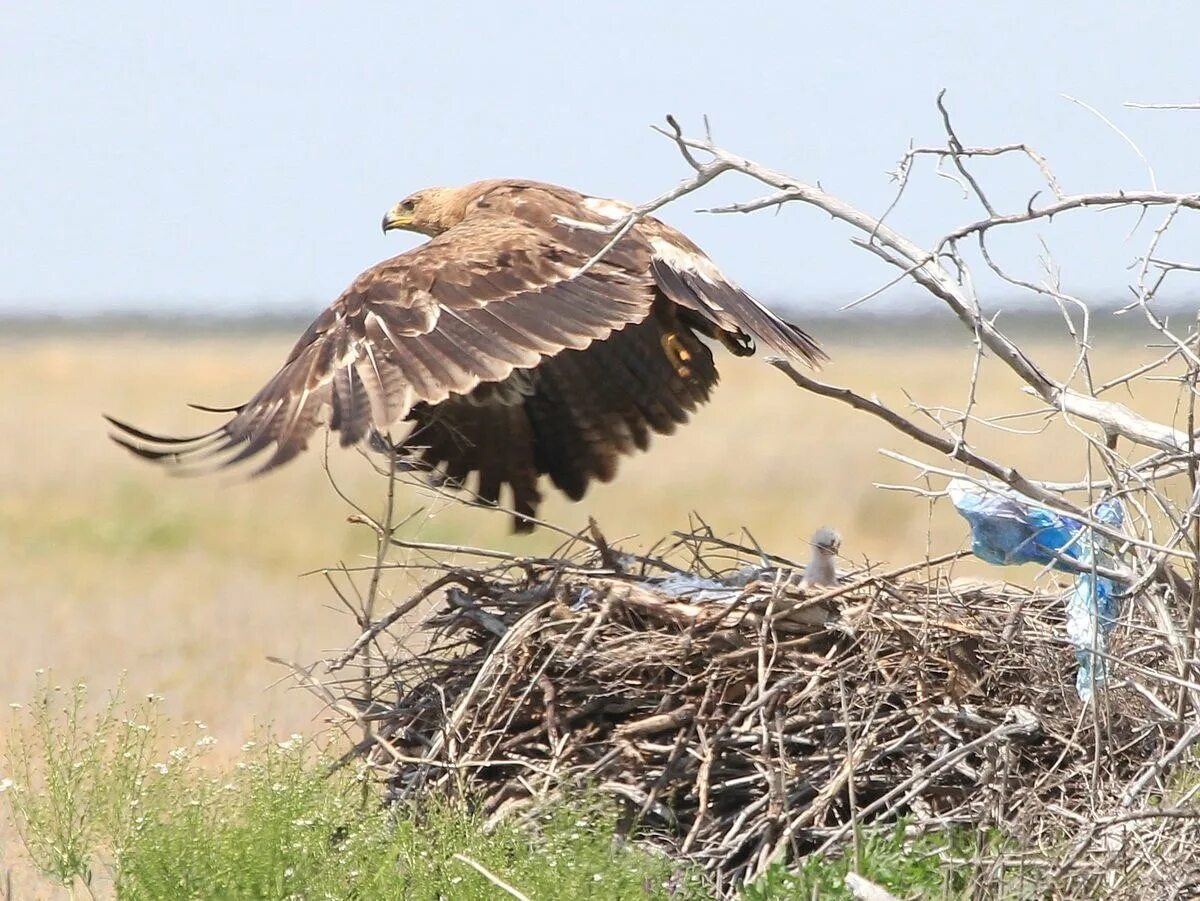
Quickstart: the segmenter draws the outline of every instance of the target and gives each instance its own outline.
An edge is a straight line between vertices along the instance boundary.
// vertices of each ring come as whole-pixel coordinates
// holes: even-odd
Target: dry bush
[[[1061,597],[1001,583],[947,579],[944,558],[889,572],[851,571],[838,588],[805,592],[796,581],[801,568],[702,532],[680,536],[658,556],[636,558],[616,553],[594,530],[554,557],[528,559],[482,550],[477,565],[432,565],[428,585],[399,611],[436,592],[443,600],[424,623],[432,643],[415,655],[396,612],[376,622],[339,658],[301,676],[362,737],[347,759],[362,757],[398,802],[438,790],[463,796],[497,817],[540,805],[566,786],[592,785],[626,802],[631,816],[664,847],[702,862],[721,889],[730,893],[777,861],[853,844],[861,829],[905,815],[917,830],[967,826],[1005,838],[973,862],[977,884],[1011,891],[1014,878],[1031,891],[1053,884],[1067,895],[1148,878],[1136,844],[1112,844],[1109,825],[1138,833],[1140,843],[1168,822],[1176,839],[1186,804],[1160,804],[1143,812],[1149,818],[1122,820],[1123,800],[1177,744],[1176,721],[1148,689],[1171,664],[1166,647],[1140,639],[1156,630],[1139,615],[1127,622],[1115,652],[1129,681],[1100,694],[1101,704],[1084,706],[1074,690],[1075,652],[1064,636]],[[1158,876],[1173,887],[1198,874],[1176,861]],[[449,548],[401,543],[445,555]]]

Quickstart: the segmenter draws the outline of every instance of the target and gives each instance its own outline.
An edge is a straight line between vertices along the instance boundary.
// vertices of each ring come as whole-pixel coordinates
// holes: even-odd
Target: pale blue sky
[[[1200,93],[1194,41],[1200,32],[1200,4],[1193,2],[815,3],[643,3],[6,3],[0,18],[0,274],[0,313],[49,302],[64,311],[108,309],[226,310],[255,307],[311,311],[330,302],[358,271],[415,243],[415,238],[380,235],[378,222],[388,206],[415,188],[495,176],[533,177],[640,202],[687,174],[671,145],[647,128],[671,111],[693,127],[708,112],[720,142],[881,212],[891,195],[887,175],[908,143],[940,140],[934,97],[943,86],[967,143],[1030,141],[1048,156],[1068,191],[1147,186],[1145,169],[1131,150],[1091,115],[1060,98],[1071,93],[1105,111],[1142,144],[1165,189],[1200,190],[1200,114],[1122,110],[1124,100],[1196,100]],[[690,231],[732,276],[767,299],[831,308],[885,280],[883,267],[847,244],[848,232],[810,210],[790,209],[778,217],[700,217],[691,208],[756,193],[732,181],[670,209],[664,217]],[[1112,294],[1128,279],[1122,269],[1140,249],[1153,223],[1127,241],[1131,217],[1088,215],[996,245],[1018,272],[1036,277],[1035,237],[1049,236],[1074,289]],[[925,174],[893,222],[926,239],[973,215],[953,183]],[[1019,209],[1037,185],[1033,172],[1015,162],[986,169],[1001,202]],[[1181,255],[1200,244],[1193,227],[1164,250]]]

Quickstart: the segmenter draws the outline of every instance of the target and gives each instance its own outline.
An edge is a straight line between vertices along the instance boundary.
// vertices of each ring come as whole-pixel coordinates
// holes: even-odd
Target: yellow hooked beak
[[[385,214],[382,221],[382,229],[384,233],[397,229],[406,229],[410,227],[413,221],[413,211],[410,205],[406,210],[404,203],[398,203]]]

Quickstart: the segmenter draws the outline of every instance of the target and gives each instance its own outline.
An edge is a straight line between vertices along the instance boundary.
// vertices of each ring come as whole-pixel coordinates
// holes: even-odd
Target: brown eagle
[[[528,530],[541,498],[537,484],[542,474],[574,501],[582,498],[591,479],[612,480],[620,455],[647,448],[652,432],[668,434],[707,398],[718,378],[710,349],[699,336],[717,340],[737,355],[750,355],[758,344],[771,354],[816,366],[824,355],[811,336],[778,318],[730,281],[689,238],[653,217],[640,218],[600,260],[586,265],[609,244],[632,207],[557,186],[525,180],[488,180],[456,188],[432,188],[417,192],[393,207],[383,219],[383,230],[404,229],[430,236],[431,241],[366,270],[303,334],[278,372],[245,404],[221,411],[233,415],[214,431],[187,438],[160,437],[111,418],[114,440],[142,458],[191,470],[233,465],[264,454],[254,472],[263,473],[294,458],[322,424],[338,433],[343,447],[381,436],[401,421],[413,423],[396,448],[439,481],[461,488],[475,472],[477,499],[496,506],[507,483],[517,530]]]

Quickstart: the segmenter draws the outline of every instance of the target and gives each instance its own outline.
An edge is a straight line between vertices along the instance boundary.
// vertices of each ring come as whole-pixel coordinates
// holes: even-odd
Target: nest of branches
[[[1098,704],[1084,706],[1075,693],[1076,654],[1064,638],[1062,599],[1007,584],[953,579],[945,566],[958,554],[887,572],[850,572],[837,587],[805,589],[788,563],[705,535],[684,536],[678,546],[693,551],[685,565],[615,553],[596,533],[583,552],[563,559],[528,559],[488,551],[478,566],[444,567],[417,598],[441,597],[424,622],[430,645],[414,655],[410,635],[396,640],[340,705],[369,734],[356,748],[399,801],[440,790],[463,795],[497,818],[539,804],[565,786],[589,786],[621,800],[641,834],[704,866],[720,890],[730,892],[778,861],[849,845],[866,829],[904,819],[911,829],[975,826],[982,838],[975,875],[1023,873],[1084,880],[1093,892],[1113,873],[1113,834],[1096,825],[1098,812],[1119,815],[1124,794],[1178,739],[1159,699],[1135,678],[1168,665],[1161,647],[1153,642],[1116,649],[1129,679],[1111,679]],[[339,669],[384,647],[397,613],[373,625],[330,669]],[[1022,851],[1006,856],[1007,837],[1020,835]],[[1030,847],[1035,835],[1045,840],[1042,855]]]

